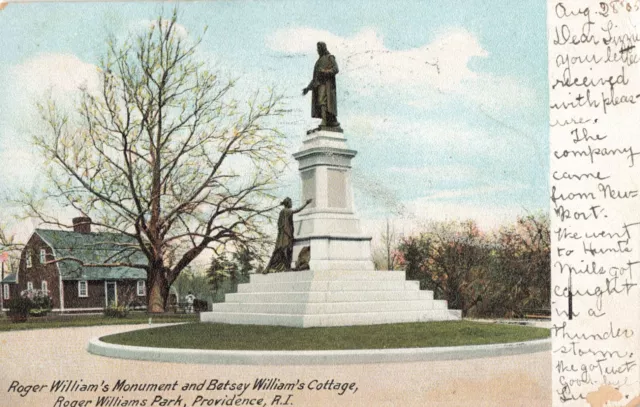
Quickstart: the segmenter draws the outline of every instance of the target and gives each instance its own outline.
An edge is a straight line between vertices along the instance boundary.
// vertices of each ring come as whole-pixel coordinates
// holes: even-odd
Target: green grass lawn
[[[28,322],[18,323],[14,323],[7,317],[0,317],[0,331],[6,331],[36,329],[68,327],[75,327],[105,325],[137,324],[148,323],[150,316],[144,312],[132,312],[124,318],[109,318],[102,315],[52,315],[44,317],[29,317]],[[154,323],[194,322],[198,320],[198,314],[163,314],[151,316]]]
[[[409,323],[381,325],[314,328],[298,328],[267,326],[235,325],[204,323],[195,323],[139,330],[102,337],[101,341],[116,344],[168,348],[234,350],[332,350],[431,347],[473,345],[514,342],[548,338],[550,334],[549,329],[499,324],[492,324],[467,321],[449,321],[443,322]]]

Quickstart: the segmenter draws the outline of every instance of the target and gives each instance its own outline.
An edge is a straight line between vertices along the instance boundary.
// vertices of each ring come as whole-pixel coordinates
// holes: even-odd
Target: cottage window
[[[40,252],[40,263],[43,264],[46,262],[46,249],[41,249]]]
[[[137,295],[140,296],[145,296],[146,294],[146,282],[143,280],[138,280],[137,283]]]
[[[33,282],[29,281],[27,283],[27,290],[33,290]]]
[[[48,291],[48,285],[47,281],[43,280],[41,283],[41,291],[46,294]]]
[[[31,250],[27,250],[26,255],[26,266],[27,268],[31,268],[32,266],[32,254]]]
[[[4,284],[3,286],[4,290],[3,294],[3,298],[6,300],[10,299],[10,292],[9,288],[10,288],[9,284]]]
[[[78,281],[78,296],[81,297],[88,297],[87,282],[88,281],[81,280],[83,281]]]

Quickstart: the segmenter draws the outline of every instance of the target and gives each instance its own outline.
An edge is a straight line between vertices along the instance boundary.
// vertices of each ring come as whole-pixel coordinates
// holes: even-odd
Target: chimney
[[[87,217],[77,217],[72,219],[74,232],[83,233],[91,233],[91,218]]]

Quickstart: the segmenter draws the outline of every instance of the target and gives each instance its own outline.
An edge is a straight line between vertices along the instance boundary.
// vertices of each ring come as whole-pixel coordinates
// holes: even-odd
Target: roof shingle
[[[86,264],[107,264],[124,263],[144,265],[148,264],[147,258],[140,250],[138,243],[134,238],[122,234],[99,232],[101,233],[83,233],[67,231],[43,229],[36,229],[36,233],[53,249],[56,259],[69,258],[77,259]],[[128,279],[146,279],[146,273],[144,269],[126,266],[104,267],[92,267],[84,266],[79,262],[71,260],[57,262],[63,280],[95,280]]]

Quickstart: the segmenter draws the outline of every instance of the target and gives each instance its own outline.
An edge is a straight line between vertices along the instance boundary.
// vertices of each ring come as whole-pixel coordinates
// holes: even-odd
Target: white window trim
[[[30,249],[26,251],[26,268],[30,268],[33,266],[32,259],[32,253]]]
[[[46,260],[46,249],[41,249],[40,252],[40,262],[41,264],[45,264]]]
[[[33,282],[29,281],[27,283],[27,290],[33,290]]]
[[[41,292],[42,290],[44,294],[48,293],[48,282],[46,280],[42,280],[41,283]]]
[[[146,296],[146,281],[144,280],[138,280],[137,282],[137,286],[136,293],[137,291],[137,296]]]
[[[88,284],[86,280],[79,280],[78,283],[78,297],[82,298],[86,298],[89,296],[88,293]],[[82,293],[82,288],[81,288],[84,284],[84,296]]]
[[[4,284],[3,287],[3,299],[6,300],[10,299],[10,289],[9,284]]]

